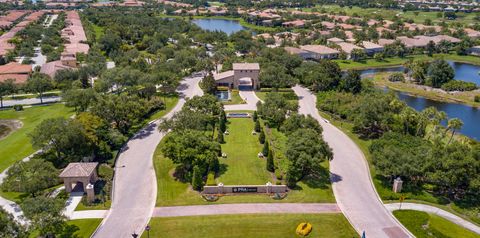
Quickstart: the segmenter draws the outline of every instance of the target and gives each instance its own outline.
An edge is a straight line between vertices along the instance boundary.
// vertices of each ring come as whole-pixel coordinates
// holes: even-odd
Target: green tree
[[[274,160],[272,151],[269,151],[268,154],[266,163],[266,167],[267,171],[272,172],[276,171],[275,170]]]
[[[193,171],[192,187],[196,190],[199,191],[203,190],[202,189],[203,182],[202,179],[202,175],[200,170],[198,166],[194,166]]]
[[[254,111],[252,117],[253,121],[256,122],[258,118],[258,114],[257,111]]]
[[[427,55],[431,57],[434,55],[432,54],[436,52],[436,47],[434,42],[433,41],[429,41],[426,48],[427,52]]]
[[[217,135],[217,142],[221,144],[225,143],[224,138],[224,136],[222,132],[219,132]]]
[[[21,225],[17,223],[14,219],[13,215],[7,213],[4,209],[0,207],[0,237],[6,237],[25,238],[29,237],[29,235],[25,228]]]
[[[31,220],[34,229],[39,231],[40,235],[46,237],[55,237],[55,234],[60,234],[64,228],[66,223],[66,217],[61,214],[64,208],[64,201],[60,199],[44,197],[45,196],[39,196],[34,198],[26,198],[20,205],[24,214],[27,218]]]
[[[267,141],[265,141],[262,151],[263,156],[268,156],[270,151],[269,146],[269,142]]]
[[[289,135],[287,142],[287,149],[285,154],[289,162],[290,162],[287,171],[288,177],[292,180],[298,181],[302,179],[306,176],[315,176],[320,175],[325,172],[320,164],[325,160],[331,160],[333,157],[333,153],[328,145],[317,132],[311,129],[300,129]]]
[[[264,144],[265,142],[265,135],[264,130],[261,130],[259,136],[259,142],[260,144]]]
[[[358,71],[354,70],[349,70],[346,75],[343,79],[341,83],[341,87],[344,91],[353,93],[354,94],[361,92],[362,88],[361,77]]]
[[[43,93],[53,88],[52,80],[50,79],[48,75],[43,74],[39,73],[35,73],[28,79],[27,84],[27,88],[32,92],[38,93],[40,98],[41,103],[43,103]]]
[[[261,130],[261,126],[259,121],[258,119],[255,123],[255,129],[254,127],[255,132],[260,132]]]
[[[200,84],[201,87],[205,93],[215,95],[217,88],[217,86],[215,80],[211,74],[210,74],[203,78]]]
[[[448,122],[446,130],[451,130],[451,136],[448,142],[448,144],[450,144],[456,131],[461,129],[461,128],[463,125],[463,121],[457,118],[453,118],[449,120],[448,121]]]
[[[75,111],[78,112],[82,112],[86,111],[93,102],[95,102],[96,98],[96,94],[94,90],[90,88],[86,89],[74,89],[66,91],[62,94],[62,99],[65,100],[65,105],[68,107],[74,107]]]
[[[5,191],[10,191],[26,193],[30,194],[34,197],[39,192],[45,189],[53,186],[58,184],[58,172],[56,168],[50,162],[39,159],[33,159],[26,162],[21,161],[14,164],[7,170],[7,176],[4,181],[1,188]]]
[[[1,81],[0,84],[0,108],[3,108],[3,97],[14,93],[16,90],[15,80],[13,79],[8,79],[4,81]]]
[[[428,70],[428,82],[430,86],[437,88],[441,87],[444,83],[446,83],[454,79],[455,73],[453,68],[444,60],[435,60],[429,65]]]
[[[85,156],[91,155],[92,149],[89,141],[85,134],[85,131],[81,124],[72,119],[58,118],[54,118],[50,119],[47,119],[41,122],[33,131],[30,135],[32,144],[34,148],[42,149],[44,153],[52,152],[53,155],[52,161],[56,166],[61,166],[67,164],[68,162],[79,161]]]

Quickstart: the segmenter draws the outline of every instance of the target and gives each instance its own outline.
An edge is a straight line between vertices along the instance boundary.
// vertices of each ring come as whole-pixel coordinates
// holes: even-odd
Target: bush
[[[23,106],[21,105],[14,105],[13,108],[15,111],[22,111],[23,110]]]
[[[276,171],[275,170],[275,166],[274,163],[273,154],[270,150],[267,157],[267,161],[266,166],[267,171],[272,172]]]
[[[475,95],[474,100],[476,102],[480,102],[480,95]]]
[[[289,88],[278,88],[280,89],[276,90],[278,92],[294,92],[293,89]],[[260,92],[270,92],[275,91],[275,90],[271,88],[262,88],[261,87]]]
[[[405,80],[403,73],[397,72],[398,73],[394,73],[390,75],[389,74],[388,80],[392,82],[404,82]]]
[[[281,95],[283,95],[285,99],[290,100],[297,100],[298,98],[298,96],[293,92],[286,92]]]
[[[193,173],[192,184],[194,190],[200,191],[202,188],[202,176],[200,170],[198,166],[195,166],[193,169]]]
[[[283,178],[283,173],[279,170],[275,170],[275,175],[277,179],[278,180],[282,180]]]
[[[260,144],[264,144],[265,142],[265,134],[263,130],[262,129],[259,135],[259,140]]]
[[[471,91],[477,89],[477,85],[475,83],[462,81],[460,80],[452,80],[448,82],[443,84],[441,87],[443,90],[448,91]]]

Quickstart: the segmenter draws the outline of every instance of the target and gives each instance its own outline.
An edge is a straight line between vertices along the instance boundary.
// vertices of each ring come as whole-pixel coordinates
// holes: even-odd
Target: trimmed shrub
[[[270,172],[274,172],[275,171],[275,167],[274,163],[273,154],[270,150],[267,157],[266,169]]]
[[[265,142],[265,134],[263,130],[262,129],[259,135],[259,140],[260,144],[264,144]]]
[[[395,73],[394,73],[390,75],[389,74],[388,80],[392,82],[403,82],[405,81],[405,77],[404,77],[403,73],[397,72]]]
[[[475,103],[476,102],[480,102],[480,95],[475,95],[474,98]]]
[[[14,105],[13,108],[15,111],[22,111],[23,110],[23,106],[21,105]]]
[[[254,111],[252,117],[253,121],[256,122],[258,118],[258,114],[257,111]]]
[[[280,89],[276,90],[278,92],[294,92],[293,89],[289,88],[278,88]],[[270,92],[275,91],[275,90],[271,88],[262,88],[261,87],[260,92]]]
[[[255,129],[254,127],[255,132],[260,132],[261,130],[261,126],[259,121],[258,119],[255,123]]]
[[[202,188],[202,184],[203,184],[202,180],[202,176],[200,170],[198,166],[195,166],[193,169],[192,188],[198,191],[200,191]]]
[[[268,141],[265,141],[264,146],[262,152],[263,156],[266,157],[268,156],[270,149],[269,150],[269,145]]]
[[[219,132],[217,136],[217,142],[221,144],[225,143],[224,138],[224,136],[222,132]]]
[[[443,90],[448,91],[471,91],[477,89],[477,85],[475,83],[462,81],[460,80],[452,80],[448,82],[443,84],[441,87]]]

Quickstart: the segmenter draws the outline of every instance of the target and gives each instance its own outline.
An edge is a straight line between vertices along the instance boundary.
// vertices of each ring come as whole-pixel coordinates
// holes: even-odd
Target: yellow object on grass
[[[304,223],[306,222],[302,223],[301,223],[297,226],[296,233],[301,236],[307,236],[312,230],[312,225],[309,223]]]

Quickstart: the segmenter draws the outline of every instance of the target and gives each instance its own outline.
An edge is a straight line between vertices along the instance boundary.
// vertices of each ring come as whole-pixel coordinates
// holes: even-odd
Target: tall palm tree
[[[457,130],[461,129],[461,128],[463,125],[463,121],[457,118],[453,118],[448,121],[448,125],[446,130],[450,129],[452,132],[451,136],[447,144],[447,145],[450,144],[451,140],[452,140],[454,135]]]

